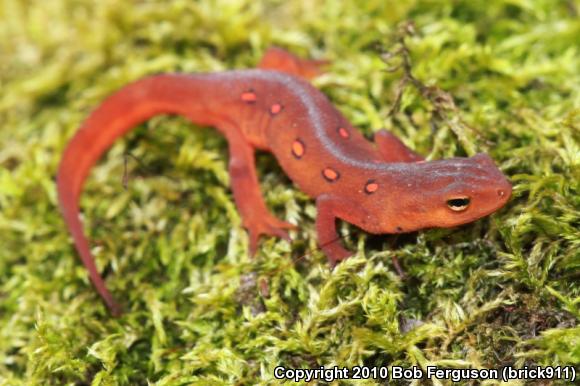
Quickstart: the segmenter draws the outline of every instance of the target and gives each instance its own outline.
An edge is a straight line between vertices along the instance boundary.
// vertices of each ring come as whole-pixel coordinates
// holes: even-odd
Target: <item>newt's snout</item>
[[[484,153],[480,153],[472,157],[478,164],[484,167],[489,177],[491,177],[494,182],[496,193],[503,205],[511,197],[512,189],[512,185],[506,177],[497,166],[493,159],[488,155]]]
[[[512,192],[512,186],[505,176],[504,176],[502,182],[498,185],[500,185],[497,189],[497,194],[500,200],[501,204],[501,206],[505,205],[511,196]]]
[[[479,188],[480,190],[479,195],[482,202],[482,214],[487,214],[495,211],[504,206],[512,195],[512,186],[507,177],[503,174],[494,161],[488,154],[481,153],[470,158],[479,165],[480,169],[478,173],[479,174],[484,177],[485,183],[480,184]]]

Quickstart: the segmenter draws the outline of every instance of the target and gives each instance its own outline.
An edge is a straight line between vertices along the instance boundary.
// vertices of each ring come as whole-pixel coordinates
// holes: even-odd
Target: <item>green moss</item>
[[[8,0],[0,4],[0,380],[0,384],[134,384],[185,385],[274,383],[273,368],[280,364],[290,367],[377,365],[484,367],[580,364],[579,298],[580,246],[580,69],[578,1],[336,1],[269,1],[227,0],[146,2],[70,0],[43,2]],[[488,151],[514,184],[514,195],[508,206],[490,217],[459,229],[430,231],[401,237],[371,237],[345,224],[341,229],[349,246],[359,254],[331,272],[316,245],[313,202],[291,185],[270,156],[258,157],[258,168],[267,202],[279,216],[301,224],[291,242],[265,239],[255,260],[247,255],[247,240],[230,194],[225,141],[213,131],[194,128],[183,119],[158,116],[117,143],[92,174],[83,196],[84,218],[98,264],[111,290],[127,307],[121,319],[111,319],[87,279],[57,209],[53,177],[63,148],[84,117],[109,93],[146,74],[174,71],[208,71],[252,67],[270,45],[280,45],[300,55],[332,59],[332,67],[316,83],[366,135],[385,126],[430,159]],[[453,98],[455,108],[409,85],[401,89],[402,70],[383,71],[400,63],[400,55],[382,61],[383,52],[397,50],[400,24],[412,19],[416,33],[406,39],[413,75],[431,90],[443,90]],[[390,261],[396,255],[407,275],[401,279]],[[125,158],[130,179],[126,191],[122,186]],[[399,109],[391,109],[400,90]]]

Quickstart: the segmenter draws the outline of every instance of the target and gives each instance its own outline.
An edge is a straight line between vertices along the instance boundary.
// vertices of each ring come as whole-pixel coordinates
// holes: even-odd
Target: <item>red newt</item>
[[[324,94],[312,86],[307,80],[320,73],[324,62],[300,59],[280,49],[269,49],[257,69],[241,70],[202,74],[165,74],[150,76],[129,84],[106,99],[89,116],[66,147],[58,171],[57,184],[60,209],[82,260],[88,270],[91,281],[113,314],[120,314],[120,308],[108,290],[95,265],[79,216],[79,200],[82,188],[91,168],[116,139],[137,125],[158,114],[178,114],[200,126],[213,126],[227,139],[229,151],[229,171],[234,200],[249,235],[249,250],[255,253],[260,235],[277,236],[289,240],[288,232],[294,225],[276,218],[267,208],[261,193],[255,167],[255,150],[271,152],[291,180],[303,191],[315,199],[317,208],[316,227],[319,245],[333,265],[353,254],[341,246],[336,229],[336,220],[341,219],[373,234],[409,232],[432,227],[452,227],[471,222],[498,210],[508,201],[512,190],[511,185],[487,154],[478,154],[469,158],[454,158],[427,162],[386,130],[377,131],[373,143],[364,138],[333,105]]]

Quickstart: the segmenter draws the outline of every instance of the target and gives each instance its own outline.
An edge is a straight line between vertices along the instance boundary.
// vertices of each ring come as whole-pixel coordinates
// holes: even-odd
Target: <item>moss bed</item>
[[[580,364],[580,2],[576,0],[338,1],[173,0],[169,1],[5,0],[0,5],[0,385],[227,385],[276,384],[272,370],[280,364],[287,367],[376,366],[490,368]],[[121,318],[111,318],[87,279],[57,208],[54,178],[62,150],[86,115],[110,93],[138,77],[161,72],[200,72],[253,67],[268,46],[281,46],[301,56],[331,59],[327,74],[314,81],[359,129],[368,136],[385,126],[430,160],[487,151],[514,184],[514,194],[507,206],[494,215],[458,229],[426,231],[408,235],[372,237],[345,223],[339,227],[347,245],[358,253],[332,272],[315,244],[315,203],[293,186],[269,154],[258,157],[258,169],[268,205],[280,217],[300,225],[291,242],[264,238],[256,258],[249,258],[247,240],[229,188],[226,141],[213,130],[197,128],[178,117],[155,117],[118,142],[93,172],[82,196],[83,217],[101,273],[127,311]],[[412,75],[425,87],[403,86],[400,50],[405,28]],[[385,380],[344,380],[340,384],[366,385],[385,384]],[[406,275],[399,276],[390,258],[396,255]],[[416,380],[414,384],[450,384],[444,380]],[[122,182],[125,171],[129,176],[126,190]],[[535,382],[511,381],[511,386]]]

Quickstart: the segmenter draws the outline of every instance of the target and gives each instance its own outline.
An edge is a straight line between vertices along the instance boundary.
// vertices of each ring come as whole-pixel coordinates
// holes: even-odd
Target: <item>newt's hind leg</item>
[[[237,129],[226,131],[226,137],[228,141],[230,154],[229,171],[234,199],[238,210],[242,218],[243,225],[249,233],[249,247],[252,255],[256,252],[260,235],[276,236],[291,241],[287,230],[295,228],[294,224],[277,219],[267,208],[261,193],[255,167],[254,149]]]
[[[323,73],[323,67],[329,64],[329,61],[325,60],[312,60],[302,59],[280,48],[272,47],[267,50],[257,68],[275,70],[283,72],[310,80]]]
[[[416,153],[410,149],[398,138],[393,134],[384,129],[383,129],[376,132],[373,139],[382,158],[386,162],[407,162],[407,163],[424,161],[424,157]]]

